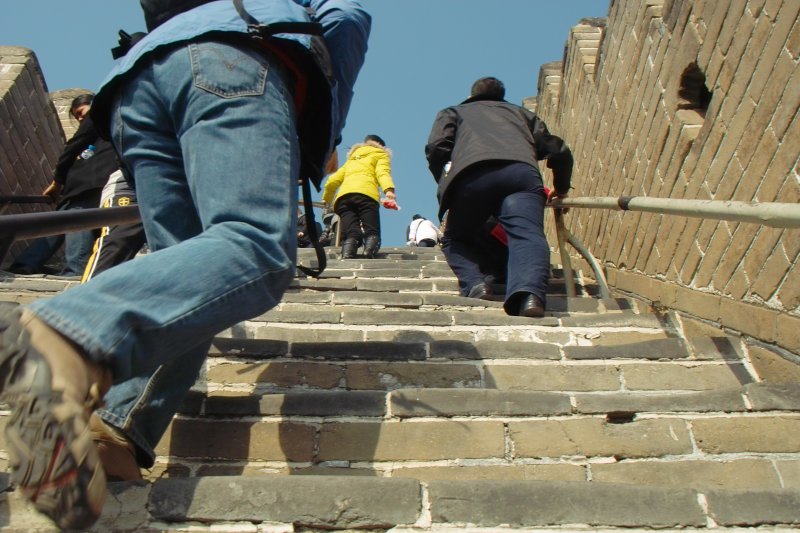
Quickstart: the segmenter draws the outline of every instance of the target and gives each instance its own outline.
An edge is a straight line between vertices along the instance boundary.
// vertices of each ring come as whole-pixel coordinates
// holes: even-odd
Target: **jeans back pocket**
[[[224,98],[231,98],[243,96],[256,96],[264,93],[268,70],[266,58],[259,55],[257,51],[217,42],[202,42],[189,45],[194,85],[199,88]]]

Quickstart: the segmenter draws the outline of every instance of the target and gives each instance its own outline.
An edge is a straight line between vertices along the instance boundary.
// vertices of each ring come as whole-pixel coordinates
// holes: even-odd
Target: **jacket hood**
[[[392,157],[392,151],[388,147],[382,146],[378,143],[374,141],[366,141],[368,142],[354,144],[348,153],[348,159],[360,148],[367,147],[367,146],[375,148],[382,150],[387,153],[390,158]]]

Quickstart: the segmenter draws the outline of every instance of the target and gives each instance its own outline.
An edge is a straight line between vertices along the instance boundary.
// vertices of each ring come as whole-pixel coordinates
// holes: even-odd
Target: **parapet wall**
[[[799,2],[795,0],[611,0],[607,20],[585,20],[571,30],[562,62],[542,66],[536,110],[553,132],[565,138],[575,154],[572,196],[623,196],[797,203],[800,199],[800,135]],[[566,216],[569,229],[604,263],[610,284],[621,290],[634,293],[659,304],[744,333],[752,338],[800,353],[800,271],[796,268],[800,249],[800,229],[783,230],[752,224],[628,212],[576,209]]]
[[[0,195],[39,195],[50,182],[65,138],[35,54],[27,48],[2,46],[0,50],[0,134],[0,148],[2,152],[0,159]],[[12,207],[6,213],[14,212]]]
[[[0,46],[0,134],[0,195],[40,195],[53,178],[54,170],[66,139],[70,138],[77,130],[78,122],[68,114],[73,97],[90,91],[83,89],[68,89],[49,93],[37,59],[33,51],[22,47]],[[0,209],[1,214],[15,214],[53,210],[52,204],[8,204]],[[20,242],[14,245],[4,262],[10,261],[26,245]]]

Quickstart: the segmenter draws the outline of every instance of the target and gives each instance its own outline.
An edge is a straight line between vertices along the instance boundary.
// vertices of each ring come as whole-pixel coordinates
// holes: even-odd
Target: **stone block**
[[[342,313],[337,310],[324,310],[317,306],[285,306],[285,308],[276,308],[249,320],[254,321],[306,324],[339,324],[341,321]]]
[[[352,292],[347,291],[334,293],[333,298],[334,305],[365,305],[387,307],[395,307],[416,309],[422,305],[423,301],[420,295],[401,293],[386,293],[360,292],[356,291]]]
[[[778,311],[734,300],[723,298],[720,303],[720,322],[724,325],[733,329],[762,340],[770,342],[775,340],[777,321],[779,315]]]
[[[430,359],[476,360],[495,359],[536,359],[559,360],[561,356],[560,348],[555,344],[536,342],[495,341],[489,340],[481,341],[437,340],[430,343]]]
[[[800,412],[800,381],[793,383],[772,384],[762,383],[758,383],[750,384],[745,387],[745,391],[754,411],[796,411]]]
[[[685,390],[689,391],[716,390],[727,388],[734,388],[754,380],[742,364],[684,364],[663,362],[648,364],[629,364],[621,366],[624,381],[627,389],[634,391],[659,390]]]
[[[776,333],[776,340],[777,344],[787,349],[796,354],[800,354],[800,317],[787,314],[781,314],[777,316]],[[793,277],[794,282],[800,284],[795,274]]]
[[[655,315],[648,313],[632,313],[624,312],[622,313],[611,313],[589,316],[584,316],[566,317],[561,320],[561,325],[565,327],[626,327],[649,328],[660,328],[661,324]]]
[[[289,345],[287,341],[280,340],[260,339],[238,338],[230,338],[218,336],[213,341],[210,351],[210,355],[219,355],[244,356],[262,358],[282,357],[288,355]]]
[[[232,461],[285,461],[308,462],[312,460],[314,452],[315,427],[311,425],[285,421],[275,422],[256,421],[250,422],[227,421],[223,420],[175,418],[156,448],[157,455],[211,459],[217,458]]]
[[[216,365],[208,369],[208,380],[213,383],[228,384],[249,384],[268,385],[282,387],[310,387],[320,389],[327,389],[336,388],[340,386],[344,377],[344,368],[338,365],[328,363],[300,362],[286,361],[284,362],[258,363],[237,363]]]
[[[375,310],[345,309],[342,313],[342,323],[350,325],[373,325],[377,324],[384,325],[445,326],[453,325],[453,318],[451,313],[443,312],[418,311],[404,310]]]
[[[416,522],[421,506],[421,493],[417,481],[404,479],[309,476],[263,478],[235,477],[212,477],[160,480],[154,484],[148,506],[154,518],[163,522],[266,522],[302,524],[309,527],[371,529],[387,528],[400,524],[412,524]]]
[[[703,452],[712,454],[733,453],[796,453],[800,451],[800,440],[790,438],[786,436],[800,434],[800,417],[788,415],[770,417],[766,416],[752,417],[724,417],[693,420],[693,432],[698,448]]]
[[[306,359],[350,360],[408,361],[415,360],[424,360],[427,356],[427,344],[419,342],[373,341],[329,342],[293,342],[291,346],[291,356]]]
[[[705,525],[705,516],[697,501],[694,491],[682,489],[668,489],[652,487],[631,487],[615,484],[563,482],[553,481],[430,481],[429,488],[433,524],[466,523],[481,527],[500,526],[510,527],[531,526],[553,526],[583,524],[593,527],[605,526],[620,527],[665,528],[681,525],[701,527]]]
[[[593,417],[564,420],[525,421],[509,423],[509,434],[514,444],[514,450],[517,457],[532,457],[539,458],[567,456],[604,457],[626,458],[655,457],[692,453],[692,444],[685,421],[680,419],[648,419],[619,424],[608,422],[602,418]]]
[[[793,489],[800,489],[800,460],[779,460],[774,463],[782,479],[784,488]]]
[[[346,387],[351,390],[392,390],[400,388],[475,388],[480,387],[482,383],[480,369],[475,365],[451,363],[444,364],[411,362],[402,364],[378,363],[354,363],[348,364],[345,370],[345,379]]]
[[[384,392],[361,391],[323,391],[306,390],[293,392],[264,394],[223,391],[204,393],[191,392],[184,400],[180,412],[184,414],[212,416],[216,417],[227,416],[354,416],[383,417],[386,413],[386,396]]]
[[[592,464],[590,468],[593,481],[605,483],[622,483],[631,485],[691,488],[700,490],[715,489],[774,489],[781,488],[781,482],[770,460],[760,459],[742,459],[726,461],[692,460],[670,461],[625,461],[608,464]]]
[[[488,421],[438,421],[380,422],[324,423],[320,429],[318,461],[430,461],[450,459],[484,459],[504,457],[505,451],[504,426],[502,422]]]
[[[617,366],[579,364],[581,365],[541,365],[533,366],[511,365],[487,365],[484,370],[485,378],[485,387],[503,390],[556,391],[615,391],[621,389],[620,370]]]
[[[505,481],[514,480],[537,480],[580,481],[586,481],[586,467],[581,465],[561,464],[520,464],[468,466],[461,465],[447,466],[408,466],[398,465],[391,472],[392,478],[412,478],[427,482],[434,480],[501,480]]]
[[[409,291],[410,292],[433,292],[435,285],[438,281],[427,280],[399,279],[390,280],[382,279],[370,279],[360,278],[353,283],[353,287],[350,290],[354,289],[360,291],[372,291],[385,293]]]
[[[401,418],[427,417],[482,416],[550,416],[570,414],[572,410],[569,394],[550,392],[507,391],[475,389],[403,389],[391,392],[389,398],[392,415]]]
[[[770,384],[785,383],[795,383],[800,382],[800,365],[790,361],[774,352],[765,348],[758,346],[749,346],[749,354],[751,363],[761,380]]]
[[[564,352],[567,359],[583,360],[590,359],[675,359],[688,358],[689,354],[686,347],[681,339],[673,338],[666,339],[656,339],[635,343],[620,345],[594,346],[564,346]]]
[[[708,506],[708,514],[719,526],[757,526],[775,524],[800,524],[800,514],[798,510],[800,506],[800,490],[731,490],[729,491],[709,491],[705,493]]]
[[[747,411],[740,388],[732,389],[695,392],[689,391],[672,391],[665,393],[634,393],[620,392],[612,394],[606,393],[575,393],[576,411],[583,414],[624,413],[664,413],[687,412],[742,412]]]

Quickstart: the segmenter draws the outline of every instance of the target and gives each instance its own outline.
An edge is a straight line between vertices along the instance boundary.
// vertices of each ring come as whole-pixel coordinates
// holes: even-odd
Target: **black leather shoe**
[[[518,316],[521,316],[533,318],[539,318],[544,316],[545,312],[544,304],[542,302],[535,294],[529,294],[520,301]]]
[[[485,283],[478,283],[470,288],[467,297],[472,298],[480,299],[484,299],[491,294],[491,290],[489,286]]]
[[[473,286],[468,293],[467,297],[490,301],[502,301],[503,299],[502,295],[496,295],[491,288],[487,283],[482,282]]]

